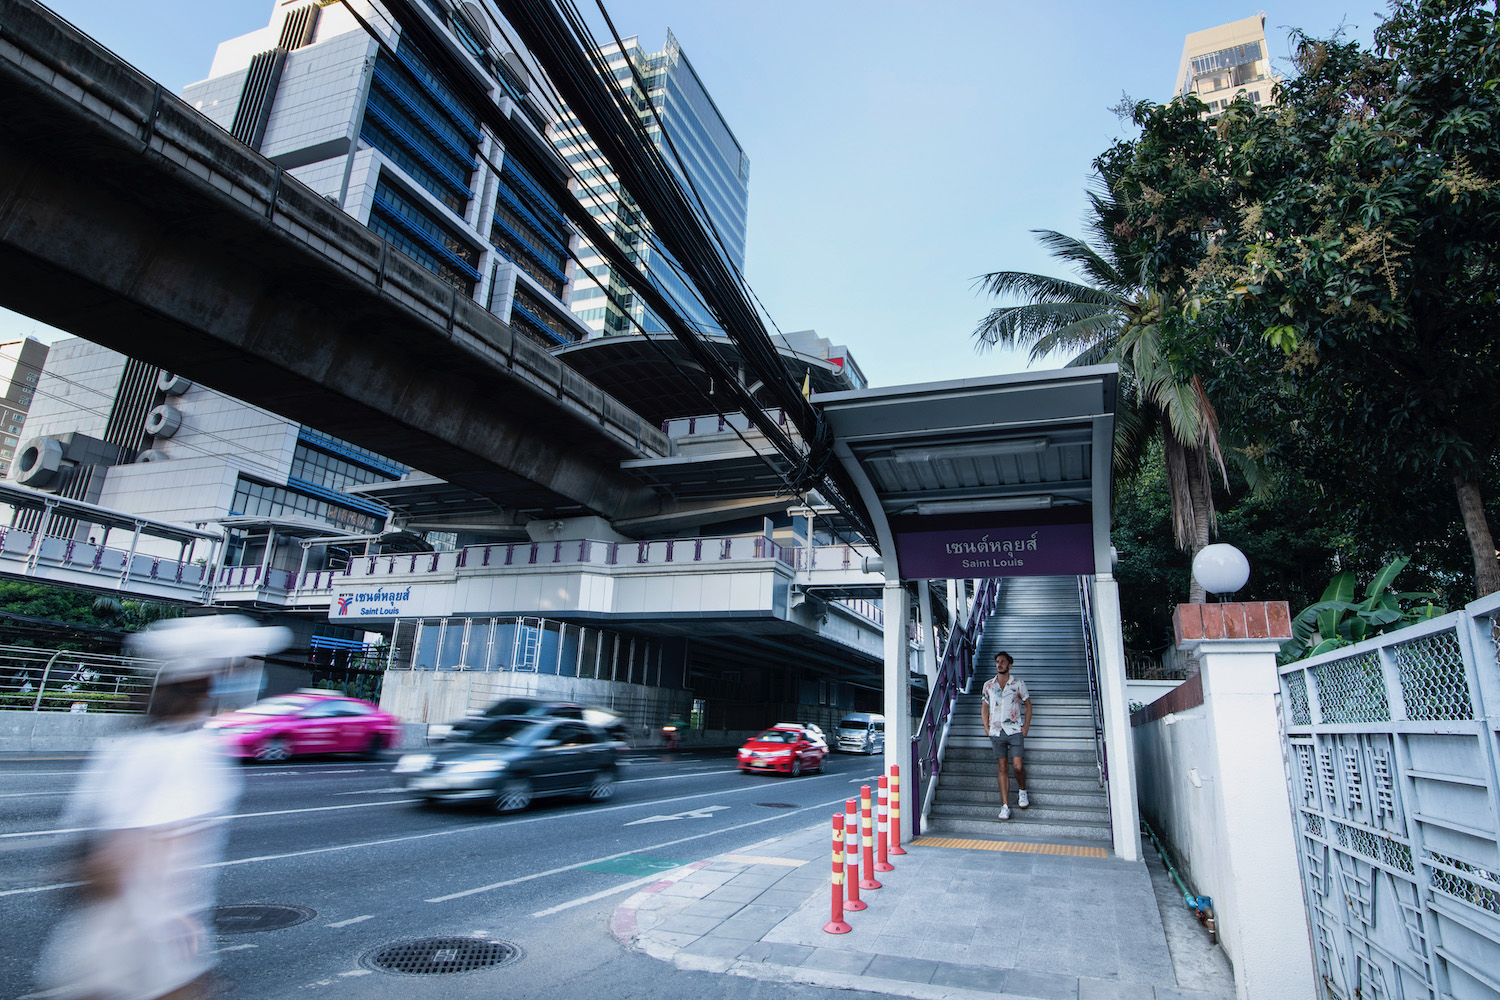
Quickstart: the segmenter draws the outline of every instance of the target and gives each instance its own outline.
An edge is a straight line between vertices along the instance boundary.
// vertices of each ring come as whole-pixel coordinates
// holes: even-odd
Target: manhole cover
[[[385,945],[367,954],[362,961],[366,966],[375,970],[410,975],[442,975],[460,973],[507,964],[520,958],[523,954],[518,946],[505,942],[472,937],[432,937],[400,941]]]
[[[221,905],[214,909],[213,923],[219,934],[238,934],[271,931],[293,926],[308,920],[317,914],[315,910],[299,906],[274,904]]]
[[[790,809],[797,808],[794,804],[777,802],[763,802],[753,804],[759,807],[782,809]]]

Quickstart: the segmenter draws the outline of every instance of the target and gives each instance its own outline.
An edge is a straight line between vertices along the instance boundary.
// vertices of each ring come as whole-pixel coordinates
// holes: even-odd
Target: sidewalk
[[[1116,860],[1096,848],[919,837],[904,856],[891,858],[896,870],[875,874],[884,887],[860,893],[869,909],[844,914],[853,931],[838,936],[821,930],[830,917],[831,829],[825,824],[677,869],[620,904],[613,916],[613,934],[623,943],[682,968],[936,1000],[1008,997],[1041,1000],[1222,1000],[1235,994],[1226,974],[1201,976],[1202,959],[1192,955],[1176,970],[1148,866]]]

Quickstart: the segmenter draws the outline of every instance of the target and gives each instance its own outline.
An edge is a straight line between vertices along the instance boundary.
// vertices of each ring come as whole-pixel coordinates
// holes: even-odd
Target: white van
[[[873,754],[883,753],[885,737],[885,720],[883,715],[864,713],[850,713],[841,720],[836,730],[837,748],[840,752]]]

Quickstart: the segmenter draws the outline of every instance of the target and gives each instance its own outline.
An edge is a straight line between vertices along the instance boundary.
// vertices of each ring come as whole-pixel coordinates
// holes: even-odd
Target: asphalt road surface
[[[672,965],[626,950],[610,934],[610,916],[618,903],[674,866],[734,851],[825,819],[878,775],[880,759],[831,755],[824,774],[789,778],[737,773],[731,750],[673,754],[629,753],[611,801],[542,800],[523,813],[501,816],[480,808],[421,809],[390,773],[394,762],[326,759],[303,763],[245,766],[246,788],[233,817],[219,880],[219,905],[293,907],[268,912],[301,922],[268,931],[241,924],[217,935],[222,989],[227,997],[264,998],[326,996],[333,1000],[382,997],[630,998],[799,998],[868,995],[673,969]],[[82,754],[0,754],[0,927],[0,998],[36,997],[32,969],[48,930],[68,905],[70,893],[60,878],[59,861],[76,835],[60,829],[59,815],[84,761]],[[519,956],[501,965],[459,974],[405,975],[371,970],[372,953],[402,940],[477,934],[519,950]]]

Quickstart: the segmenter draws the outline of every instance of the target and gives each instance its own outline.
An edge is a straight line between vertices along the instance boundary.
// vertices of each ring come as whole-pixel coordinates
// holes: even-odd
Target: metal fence
[[[1492,595],[1460,612],[1280,668],[1281,712],[1286,731],[1288,777],[1315,963],[1324,997],[1339,1000],[1496,998],[1500,996],[1500,671],[1496,655],[1496,618],[1500,613],[1500,595]]]
[[[96,713],[138,713],[145,710],[160,663],[128,657],[68,651],[45,650],[18,646],[0,646],[0,710],[83,712]]]

